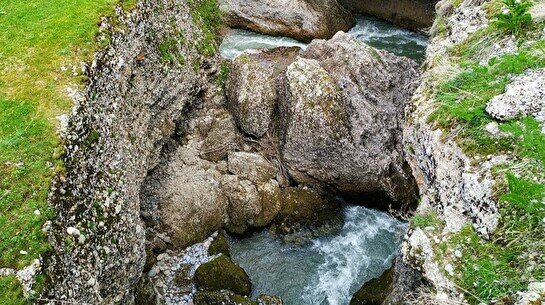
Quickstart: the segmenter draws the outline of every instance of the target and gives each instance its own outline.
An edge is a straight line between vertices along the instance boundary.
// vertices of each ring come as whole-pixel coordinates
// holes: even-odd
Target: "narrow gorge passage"
[[[254,286],[251,297],[256,297],[262,294],[273,294],[281,297],[286,305],[321,304],[341,305],[348,304],[353,294],[360,288],[361,284],[379,276],[391,266],[392,259],[405,233],[406,224],[385,213],[358,206],[348,206],[343,207],[344,225],[338,232],[307,240],[301,244],[285,242],[266,231],[256,233],[246,238],[230,238],[232,259],[247,271]]]
[[[262,294],[280,296],[286,305],[342,305],[349,304],[353,295],[365,282],[378,277],[392,265],[392,261],[407,229],[406,223],[397,219],[386,213],[355,205],[345,204],[342,210],[344,222],[339,229],[317,237],[309,238],[310,232],[300,232],[282,239],[266,230],[260,231],[244,237],[230,237],[230,243],[232,259],[248,273],[253,285],[251,297],[256,298]],[[348,33],[369,45],[421,62],[424,58],[427,45],[427,37],[372,17],[357,15],[356,19],[357,23]],[[274,37],[235,28],[227,34],[220,48],[221,54],[224,58],[233,59],[248,49],[286,47],[298,47],[305,49],[307,45],[287,37]]]
[[[424,59],[426,47],[428,43],[428,39],[425,35],[402,28],[396,26],[390,23],[372,17],[361,15],[356,15],[356,25],[348,32],[360,40],[373,47],[386,50],[400,56],[405,56],[420,62]],[[221,55],[225,58],[232,59],[247,49],[272,48],[283,46],[288,47],[298,47],[305,48],[306,44],[290,38],[284,37],[275,37],[239,29],[234,29],[226,35],[220,48]]]

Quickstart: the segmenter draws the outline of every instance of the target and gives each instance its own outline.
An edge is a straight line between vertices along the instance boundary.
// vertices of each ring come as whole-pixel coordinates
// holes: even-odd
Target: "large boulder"
[[[370,15],[378,18],[387,20],[399,26],[415,30],[421,30],[432,26],[435,16],[435,6],[438,0],[338,0],[342,5],[349,10],[355,13]]]
[[[151,228],[156,224],[171,237],[173,244],[178,247],[184,247],[203,240],[215,231],[221,228],[225,221],[228,201],[220,189],[221,173],[214,168],[212,163],[198,158],[198,151],[189,146],[185,149],[176,151],[165,164],[157,167],[150,175],[141,192],[143,200],[142,215]]]
[[[235,58],[231,63],[228,78],[226,82],[226,90],[228,98],[228,105],[239,128],[245,133],[259,138],[267,132],[276,106],[277,96],[275,86],[275,79],[293,60],[297,55],[300,49],[296,47],[285,48],[284,47],[268,50],[250,50]]]
[[[215,291],[228,290],[240,295],[248,295],[251,290],[251,283],[249,278],[244,269],[232,262],[230,258],[224,255],[220,255],[220,256],[198,267],[195,273],[194,279],[198,289],[208,291]]]
[[[416,185],[409,168],[405,161],[402,142],[402,126],[404,122],[404,109],[416,87],[419,77],[418,65],[412,60],[370,47],[346,33],[339,32],[330,40],[314,40],[306,50],[281,56],[287,49],[246,53],[236,59],[229,77],[228,104],[235,105],[244,100],[246,110],[240,107],[230,107],[242,130],[246,121],[255,121],[256,114],[247,109],[267,107],[267,126],[274,129],[271,134],[278,137],[273,139],[278,146],[282,166],[297,184],[356,198],[365,195],[369,198],[389,198],[391,201],[373,200],[379,208],[387,208],[393,201],[406,207],[416,202]],[[266,84],[268,100],[264,102],[262,92],[253,92],[253,86],[262,88]],[[257,69],[261,69],[259,73],[249,73]]]
[[[347,34],[338,32],[332,40],[316,40],[287,68],[280,105],[282,132],[281,149],[285,164],[290,174],[298,183],[331,190],[349,196],[381,194],[396,202],[408,204],[416,201],[416,189],[414,179],[405,163],[402,144],[402,125],[404,121],[404,108],[413,93],[419,77],[417,64],[411,60],[369,47]]]
[[[227,230],[233,233],[242,234],[250,227],[253,225],[254,221],[261,211],[261,206],[256,186],[250,180],[240,179],[235,175],[226,175],[222,177],[221,188],[228,199],[228,203],[227,212],[229,217],[229,221],[227,225]]]
[[[228,26],[246,29],[274,36],[286,36],[302,41],[308,42],[315,38],[326,39],[331,38],[337,31],[348,31],[355,23],[354,17],[335,0],[254,0],[250,1],[244,0],[220,0],[220,8]]]

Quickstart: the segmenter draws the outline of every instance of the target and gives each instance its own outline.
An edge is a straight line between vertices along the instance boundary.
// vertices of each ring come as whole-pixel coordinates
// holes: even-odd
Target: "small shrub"
[[[528,27],[531,23],[532,19],[531,15],[529,13],[529,9],[532,5],[531,1],[525,0],[504,0],[502,1],[505,6],[500,13],[495,15],[497,19],[495,24],[498,28],[506,30],[518,38],[523,34],[524,29]]]

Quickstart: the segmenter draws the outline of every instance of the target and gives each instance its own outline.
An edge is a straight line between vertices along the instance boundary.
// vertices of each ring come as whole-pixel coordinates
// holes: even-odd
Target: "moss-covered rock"
[[[194,299],[194,304],[197,305],[257,305],[257,302],[252,302],[249,298],[239,295],[233,293],[232,291],[200,291],[195,294]]]
[[[212,256],[215,255],[219,254],[223,254],[229,257],[230,257],[230,250],[227,238],[224,233],[219,233],[217,237],[213,240],[208,249],[208,254]]]
[[[316,229],[340,220],[342,223],[342,213],[340,213],[340,204],[328,198],[309,188],[292,187],[282,189],[280,194],[281,208],[279,215],[270,230],[277,234],[291,234],[296,232],[302,227]]]
[[[249,278],[244,269],[233,263],[231,259],[225,255],[220,255],[220,256],[198,267],[195,274],[195,282],[199,290],[212,291],[230,290],[236,294],[247,295],[251,292],[251,283]]]
[[[379,277],[372,280],[364,284],[353,296],[350,302],[350,305],[382,305],[388,294],[390,292],[393,281],[394,268],[390,268]]]

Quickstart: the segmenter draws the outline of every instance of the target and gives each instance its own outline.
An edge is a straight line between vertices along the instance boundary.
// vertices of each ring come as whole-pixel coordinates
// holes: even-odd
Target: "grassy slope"
[[[522,74],[525,70],[545,67],[545,39],[520,46],[518,51],[490,61],[485,65],[479,65],[479,52],[506,36],[507,32],[492,24],[486,28],[474,34],[464,43],[451,50],[452,62],[460,62],[461,72],[438,86],[435,95],[439,108],[428,119],[444,130],[457,132],[456,140],[462,149],[468,154],[481,159],[490,154],[503,154],[511,156],[516,166],[499,166],[493,171],[500,182],[497,186],[500,215],[500,224],[489,240],[484,240],[469,226],[449,238],[447,242],[438,246],[435,255],[445,263],[451,262],[457,269],[452,279],[464,290],[471,304],[486,303],[494,299],[502,299],[508,303],[513,292],[526,289],[529,282],[545,280],[545,203],[545,184],[532,181],[544,172],[545,156],[545,135],[541,133],[539,124],[534,118],[528,117],[498,124],[505,136],[493,137],[484,129],[487,124],[494,121],[485,111],[486,104],[493,97],[504,92],[506,86],[514,76]],[[532,25],[521,38],[521,42],[534,40],[543,27],[542,23]],[[412,223],[416,226],[437,225],[434,215],[421,215]],[[489,6],[491,16],[501,9],[500,1],[495,0]],[[463,260],[459,261],[451,254],[455,249],[463,252]]]
[[[21,268],[47,251],[48,245],[41,231],[44,222],[55,213],[47,206],[46,199],[51,179],[57,169],[63,167],[58,160],[59,140],[56,134],[56,116],[70,111],[71,103],[66,91],[67,85],[78,86],[83,80],[78,62],[89,59],[97,47],[95,42],[100,16],[111,14],[118,0],[0,0],[0,268]],[[13,281],[1,279],[0,304],[19,304],[15,293],[5,293],[14,289]],[[72,65],[79,67],[72,71]],[[39,210],[40,214],[36,215],[34,210]],[[20,254],[24,250],[29,254]]]

